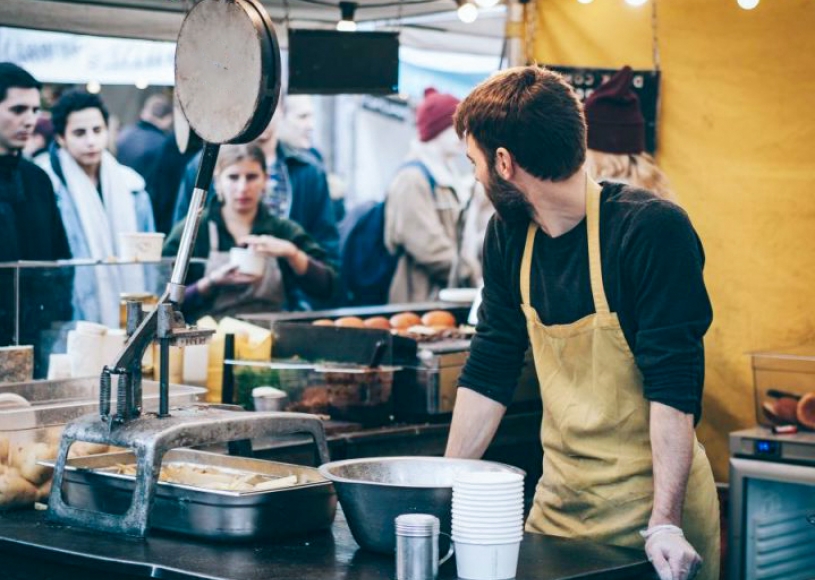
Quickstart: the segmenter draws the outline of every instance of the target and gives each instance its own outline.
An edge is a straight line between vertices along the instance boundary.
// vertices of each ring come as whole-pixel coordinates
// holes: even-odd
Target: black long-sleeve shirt
[[[51,182],[46,173],[34,164],[18,155],[0,155],[0,263],[22,261],[52,261],[71,258],[70,248]],[[0,267],[0,347],[14,343],[17,318],[20,328],[19,343],[36,345],[35,375],[39,377],[43,371],[41,362],[47,352],[42,350],[40,333],[57,321],[66,321],[72,319],[71,296],[73,273],[72,269],[28,269],[21,272],[18,293],[20,297],[19,306],[15,300],[14,269]]]
[[[647,192],[615,183],[604,183],[601,199],[600,238],[604,287],[611,310],[618,313],[621,327],[643,377],[645,398],[700,417],[704,372],[703,337],[712,320],[712,309],[703,279],[704,254],[701,243],[684,210]],[[520,308],[520,266],[526,239],[527,224],[510,225],[493,217],[485,239],[484,256],[485,284],[477,334],[471,344],[471,353],[459,383],[505,405],[510,403],[529,341],[524,316]],[[531,301],[544,325],[571,323],[595,312],[590,285],[586,222],[585,218],[573,230],[553,239],[540,230],[535,239],[531,278]]]

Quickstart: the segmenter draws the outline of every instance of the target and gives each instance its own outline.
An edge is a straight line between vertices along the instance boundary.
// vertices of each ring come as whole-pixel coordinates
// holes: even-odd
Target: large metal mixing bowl
[[[326,463],[319,468],[320,474],[333,482],[350,529],[354,538],[361,547],[377,552],[391,554],[395,551],[395,532],[394,521],[397,516],[406,513],[424,513],[438,516],[443,534],[451,534],[452,485],[456,474],[461,472],[482,471],[498,471],[518,473],[525,476],[525,472],[515,467],[488,461],[431,457],[385,457],[354,459]],[[449,545],[449,536],[442,535],[440,542],[440,553],[445,553]]]

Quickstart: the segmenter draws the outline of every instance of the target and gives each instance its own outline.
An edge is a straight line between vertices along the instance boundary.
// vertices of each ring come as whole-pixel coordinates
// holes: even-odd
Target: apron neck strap
[[[600,203],[602,187],[586,175],[586,198],[588,253],[589,257],[590,277],[595,309],[596,313],[606,313],[610,312],[603,284],[599,231]]]
[[[599,234],[599,222],[601,187],[587,175],[586,180],[586,200],[588,248],[591,286],[595,309],[596,313],[606,313],[610,312],[603,284]],[[531,306],[530,292],[531,268],[535,237],[538,230],[537,224],[532,220],[528,228],[525,246],[521,264],[521,271],[520,286],[522,303],[526,306]]]
[[[538,228],[537,224],[531,220],[527,232],[526,242],[521,264],[521,273],[520,284],[522,304],[531,307],[530,291],[531,265],[534,248],[534,243]]]

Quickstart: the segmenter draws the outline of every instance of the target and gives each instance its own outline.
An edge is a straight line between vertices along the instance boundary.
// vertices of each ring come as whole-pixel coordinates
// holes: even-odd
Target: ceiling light
[[[477,19],[478,15],[478,10],[476,6],[468,1],[459,1],[459,7],[457,11],[458,17],[462,22],[468,24],[473,22]]]
[[[484,8],[491,8],[497,5],[500,1],[501,0],[475,0],[475,4],[479,7]]]
[[[626,3],[630,5],[631,6],[638,7],[643,5],[649,0],[626,0]]]
[[[349,32],[355,32],[357,29],[357,25],[354,19],[355,12],[357,4],[353,2],[341,1],[339,4],[341,14],[341,18],[337,23],[336,28],[338,31]]]
[[[751,10],[757,7],[759,3],[759,0],[738,0],[738,5],[743,9],[747,10]]]
[[[95,81],[89,81],[86,85],[86,89],[88,93],[94,94],[98,94],[101,90],[101,86],[99,82]]]
[[[593,2],[593,0],[578,0],[579,3],[584,4],[589,4]]]

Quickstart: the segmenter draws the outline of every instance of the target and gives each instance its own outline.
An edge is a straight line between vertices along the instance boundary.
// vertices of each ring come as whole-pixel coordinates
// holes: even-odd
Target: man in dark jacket
[[[146,180],[146,187],[151,199],[157,232],[170,233],[175,222],[174,215],[179,186],[183,179],[189,162],[201,148],[201,139],[197,138],[187,146],[186,150],[182,152],[179,148],[174,134],[170,133],[165,139],[160,149],[158,157]]]
[[[134,169],[147,181],[159,155],[167,133],[173,122],[173,111],[171,102],[163,95],[155,94],[147,98],[140,114],[140,118],[135,125],[123,129],[117,140],[117,160],[121,163]]]
[[[21,151],[33,131],[40,112],[40,83],[23,69],[11,63],[0,63],[0,262],[37,261],[50,261],[71,258],[67,239],[50,180],[43,170],[21,156]],[[0,268],[0,345],[19,344],[37,344],[39,331],[48,327],[53,320],[69,320],[71,316],[70,299],[70,279],[53,271],[23,269],[21,273],[17,292],[20,297],[19,332],[15,314],[17,307],[15,297],[14,268]],[[42,279],[44,275],[52,276],[50,280]]]

